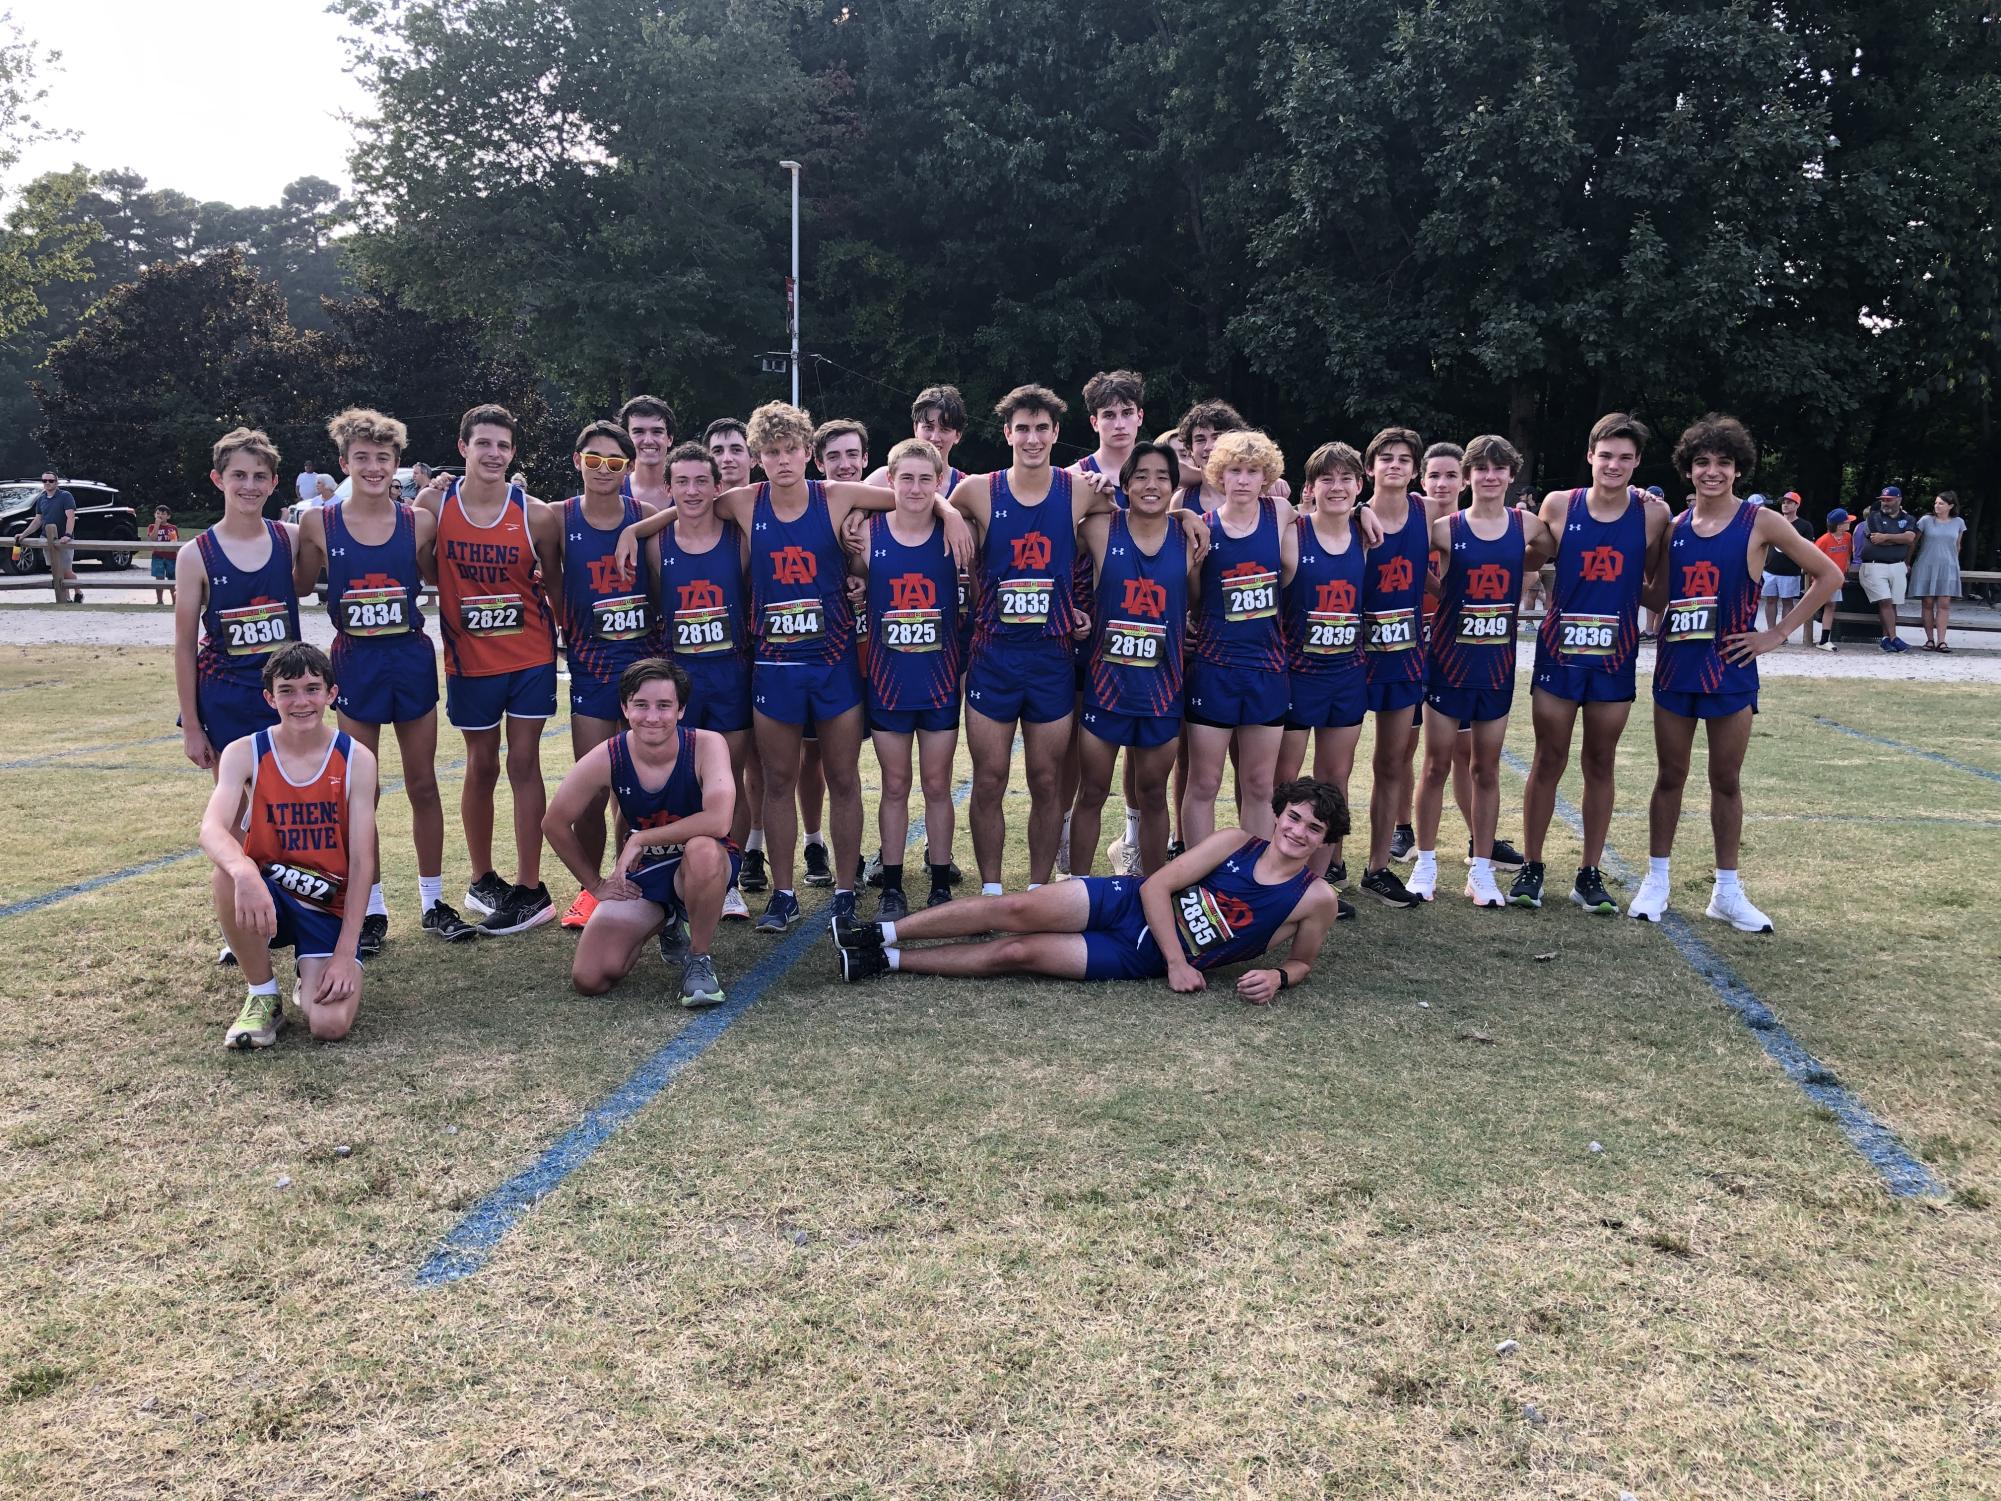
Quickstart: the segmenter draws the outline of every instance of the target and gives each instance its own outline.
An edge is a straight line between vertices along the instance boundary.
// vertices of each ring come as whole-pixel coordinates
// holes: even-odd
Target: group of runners
[[[934,385],[912,404],[913,432],[871,473],[866,429],[774,402],[679,444],[670,405],[645,395],[576,435],[577,494],[546,504],[512,481],[521,435],[505,408],[475,406],[459,424],[463,476],[441,474],[410,504],[394,488],[407,431],[385,413],[349,409],[328,427],[353,493],[288,525],[263,519],[280,458],[264,434],[240,428],[215,445],[224,518],[179,551],[176,674],[187,754],[218,777],[203,827],[219,922],[250,991],[227,1045],[268,1046],[285,1022],[270,951],[296,950],[299,1008],[316,1037],[344,1036],[388,925],[374,827],[379,736],[393,728],[412,814],[422,930],[450,943],[517,933],[558,916],[541,868],[545,843],[576,880],[574,988],[598,995],[629,974],[654,936],[688,1007],[724,1000],[710,949],[720,922],[752,919],[743,893],[770,892],[755,928],[780,934],[797,924],[802,822],[806,883],[832,885],[831,928],[842,974],[1031,972],[1076,979],[1165,977],[1177,991],[1201,988],[1204,971],[1289,945],[1285,963],[1244,973],[1237,991],[1257,1003],[1304,979],[1347,902],[1348,781],[1364,721],[1376,727],[1361,891],[1402,909],[1435,899],[1444,789],[1450,781],[1468,829],[1466,896],[1479,907],[1542,905],[1545,838],[1580,719],[1584,854],[1568,898],[1589,912],[1618,913],[1599,870],[1613,804],[1613,758],[1635,698],[1640,609],[1659,610],[1650,868],[1628,911],[1658,921],[1695,731],[1706,732],[1717,875],[1706,913],[1747,932],[1771,930],[1737,881],[1740,769],[1758,696],[1755,659],[1820,610],[1841,584],[1837,567],[1777,515],[1736,494],[1757,455],[1742,424],[1714,413],[1688,427],[1673,454],[1695,497],[1681,516],[1630,483],[1651,435],[1634,417],[1611,413],[1588,434],[1589,485],[1510,506],[1523,459],[1500,435],[1428,447],[1406,427],[1314,450],[1295,505],[1277,445],[1222,401],[1204,401],[1149,441],[1138,373],[1095,375],[1082,392],[1097,448],[1068,468],[1056,462],[1067,404],[1046,386],[1019,386],[994,408],[1009,466],[968,476],[950,462],[969,419],[956,389]],[[1552,560],[1555,580],[1535,644],[1534,740],[1520,852],[1495,836],[1524,584]],[[444,901],[436,662],[419,596],[434,585],[447,718],[464,739],[465,917]],[[953,767],[962,723],[972,764],[971,844],[981,895],[955,896]],[[1018,739],[1027,778],[1026,890],[1004,894],[1005,800]],[[1759,580],[1770,547],[1797,561],[1810,584],[1781,620],[1758,630]],[[539,745],[558,708],[558,644],[567,662],[573,769],[546,795]],[[913,912],[904,866],[913,782],[924,795],[924,907]],[[869,738],[880,769],[877,858],[864,862],[860,750]],[[300,599],[320,585],[335,629],[329,655],[301,641]],[[498,873],[493,801],[504,763],[512,799],[512,879]],[[1091,873],[1115,777],[1126,808],[1108,876]],[[863,884],[880,886],[873,921],[858,908]]]

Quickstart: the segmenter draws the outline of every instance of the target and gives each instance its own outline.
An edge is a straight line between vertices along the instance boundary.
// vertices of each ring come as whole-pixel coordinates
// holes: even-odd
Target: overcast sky
[[[344,70],[343,21],[325,12],[324,0],[0,0],[30,38],[64,55],[41,79],[51,90],[40,112],[43,124],[78,131],[75,140],[40,146],[28,153],[6,186],[12,188],[38,173],[80,162],[94,170],[130,167],[156,187],[174,187],[196,198],[249,206],[276,203],[288,181],[313,174],[346,186],[350,129],[339,116],[368,111],[370,97]]]

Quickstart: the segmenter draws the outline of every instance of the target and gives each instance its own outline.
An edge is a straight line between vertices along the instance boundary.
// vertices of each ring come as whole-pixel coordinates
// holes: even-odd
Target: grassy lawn
[[[1458,898],[1457,820],[1447,811],[1440,903],[1342,925],[1311,982],[1268,1010],[1152,986],[833,980],[831,949],[818,943],[696,1065],[532,1212],[473,1278],[419,1290],[412,1274],[448,1229],[682,1027],[655,960],[607,999],[572,997],[559,929],[448,950],[417,935],[406,804],[382,804],[393,934],[348,1042],[222,1054],[241,983],[219,969],[198,859],[6,919],[0,930],[0,1211],[0,1495],[1122,1497],[1971,1497],[2001,1490],[1995,1421],[2001,1053],[1995,996],[2001,785],[1836,733],[1816,715],[1995,770],[1996,689],[1783,681],[1768,688],[1747,775],[1746,886],[1780,930],[1754,939],[1700,919],[1710,864],[1705,806],[1695,796],[1676,851],[1675,904],[1804,1042],[1950,1184],[1944,1201],[1898,1200],[1654,929],[1574,912],[1476,912]],[[0,656],[0,763],[81,752],[11,771],[0,905],[190,847],[207,786],[172,740],[164,651],[44,648]],[[1626,737],[1613,845],[1639,866],[1653,756],[1644,705]],[[730,984],[771,942],[733,929],[717,945]],[[1548,850],[1554,887],[1575,863],[1575,838],[1559,824]],[[464,879],[448,774],[447,897]],[[1504,777],[1503,833],[1519,837],[1519,779]],[[543,742],[552,778],[569,759],[562,733]]]

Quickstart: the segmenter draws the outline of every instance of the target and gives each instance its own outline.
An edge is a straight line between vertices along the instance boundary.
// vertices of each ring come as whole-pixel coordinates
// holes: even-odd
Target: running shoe
[[[559,922],[564,929],[581,930],[586,926],[597,905],[596,898],[588,891],[580,890]]]
[[[876,914],[878,921],[896,921],[907,917],[910,911],[906,893],[899,886],[883,890],[879,898]]]
[[[1816,644],[1816,649],[1820,650],[1824,652],[1833,653],[1838,650],[1836,643],[1831,639],[1824,639]]]
[[[1494,879],[1491,869],[1476,868],[1469,871],[1463,893],[1477,907],[1489,907],[1498,908],[1506,906],[1507,902]]]
[[[738,885],[742,891],[754,894],[764,892],[769,887],[766,860],[763,849],[750,849],[745,852],[741,866]]]
[[[512,889],[509,883],[503,880],[493,871],[488,871],[470,885],[465,894],[464,904],[467,909],[483,917],[495,912],[507,899]]]
[[[738,888],[733,886],[726,889],[721,911],[721,919],[725,921],[748,921],[750,917],[749,910]]]
[[[232,950],[226,944],[221,948],[215,963],[220,967],[237,967],[238,961]]]
[[[475,925],[465,922],[455,910],[441,900],[436,902],[424,915],[422,922],[423,929],[449,943],[457,943],[477,938],[479,930]]]
[[[1542,861],[1525,861],[1515,876],[1508,894],[1509,904],[1520,907],[1540,909],[1543,904],[1543,892],[1546,867]]]
[[[378,955],[384,946],[388,929],[388,918],[386,914],[366,914],[363,919],[357,943],[357,958],[366,959]]]
[[[273,1045],[279,1032],[286,1025],[279,994],[248,994],[236,1021],[226,1030],[225,1049],[244,1050],[267,1048]]]
[[[853,949],[844,947],[839,950],[839,962],[841,978],[846,982],[853,983],[887,972],[889,967],[887,957],[881,948]]]
[[[872,889],[881,889],[883,874],[883,863],[879,854],[866,860],[861,876],[861,883]]]
[[[755,931],[767,933],[783,933],[800,920],[802,914],[795,894],[789,892],[779,891],[772,894],[768,901],[766,911],[756,920]]]
[[[1406,908],[1418,906],[1421,898],[1413,894],[1393,871],[1386,867],[1382,870],[1365,872],[1360,884],[1361,889],[1369,893],[1385,904],[1393,907]]]
[[[1571,902],[1588,912],[1597,915],[1618,916],[1621,909],[1605,888],[1601,872],[1598,867],[1579,867],[1569,898]]]
[[[1337,894],[1337,921],[1344,920],[1354,920],[1357,916],[1357,909],[1347,898]]]
[[[523,931],[551,920],[557,915],[545,884],[539,883],[535,887],[513,886],[504,900],[480,924],[480,931],[487,936],[501,936]]]
[[[956,862],[948,859],[947,866],[947,885],[956,887],[962,884],[965,878],[963,872]],[[930,853],[927,847],[926,856],[927,864],[931,862]]]
[[[1337,888],[1345,886],[1348,881],[1348,869],[1344,860],[1338,860],[1331,863],[1326,878],[1329,884]]]
[[[1628,907],[1627,914],[1632,919],[1658,923],[1667,909],[1670,895],[1669,879],[1665,876],[1655,874],[1650,869]]]
[[[927,908],[940,906],[954,899],[949,885],[933,883],[925,903]]]
[[[1414,829],[1409,824],[1397,824],[1394,830],[1389,852],[1389,859],[1400,862],[1412,858],[1416,847]]]
[[[699,1009],[721,1004],[727,998],[717,976],[712,955],[689,955],[683,970],[680,988],[680,1004],[686,1009]]]
[[[804,849],[804,884],[814,887],[826,887],[833,885],[833,875],[827,849],[823,844],[807,842]]]
[[[864,922],[852,913],[836,914],[831,924],[834,941],[837,947],[845,949],[881,948],[883,944],[881,927],[876,921]]]
[[[1908,642],[1899,637],[1892,639],[1891,651],[1899,654],[1908,652],[1911,648]]]
[[[1137,849],[1129,843],[1122,832],[1119,836],[1107,846],[1105,853],[1108,866],[1112,874],[1131,874],[1136,872],[1127,868],[1129,861],[1136,866],[1138,858]]]
[[[676,911],[669,918],[658,934],[658,949],[662,960],[671,973],[681,973],[690,962],[690,936],[684,914]]]
[[[1437,865],[1434,851],[1429,857],[1422,853],[1418,855],[1410,878],[1405,884],[1408,892],[1426,902],[1435,900],[1437,884]]]
[[[1505,839],[1496,838],[1493,843],[1490,859],[1491,864],[1498,868],[1517,869],[1525,863],[1524,856]],[[1469,839],[1466,861],[1469,866],[1474,858],[1474,847]]]
[[[830,905],[829,923],[842,916],[853,918],[858,914],[858,898],[854,891],[837,891],[834,896]]]
[[[1704,916],[1729,923],[1737,931],[1748,933],[1770,933],[1774,931],[1772,921],[1751,903],[1739,885],[1727,891],[1720,887],[1714,887]]]

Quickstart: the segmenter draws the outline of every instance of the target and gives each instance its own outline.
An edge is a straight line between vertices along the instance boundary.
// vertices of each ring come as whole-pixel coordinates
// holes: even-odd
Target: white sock
[[[1425,868],[1436,869],[1436,850],[1432,850],[1421,850],[1417,852],[1416,861],[1417,868]]]
[[[1658,877],[1664,881],[1669,878],[1669,857],[1655,857],[1649,856],[1649,877]]]
[[[1042,883],[1029,882],[1025,889],[1030,892],[1037,890]]]
[[[884,953],[890,971],[900,971],[901,963],[900,950],[895,947],[886,947]]]
[[[1715,886],[1718,891],[1736,891],[1740,889],[1739,874],[1735,868],[1726,870],[1718,868],[1715,872]]]
[[[442,900],[442,876],[425,876],[419,875],[418,880],[420,891],[420,906],[421,912],[427,913]]]
[[[1066,842],[1070,835],[1073,814],[1069,813],[1065,813],[1062,823],[1062,840]]]
[[[881,934],[882,943],[886,946],[895,945],[897,937],[896,925],[893,921],[885,920],[878,923]]]
[[[1131,808],[1127,808],[1125,815],[1125,842],[1131,846],[1136,846],[1139,838],[1139,826],[1140,820],[1138,812]]]
[[[383,898],[381,885],[378,881],[371,888],[365,915],[387,915],[387,909]]]
[[[816,845],[825,848],[825,840],[820,830],[808,830],[804,837],[804,843],[810,846]]]
[[[986,896],[999,896],[1003,894],[1003,886],[997,882],[982,883],[981,895]]]
[[[279,994],[279,985],[275,973],[273,977],[264,982],[247,985],[247,994],[254,996]]]
[[[748,832],[745,843],[745,852],[760,852],[764,850],[765,844],[764,832],[761,828],[753,827]]]
[[[1472,862],[1471,868],[1474,876],[1491,876],[1492,868],[1491,859],[1487,857],[1475,857]]]

